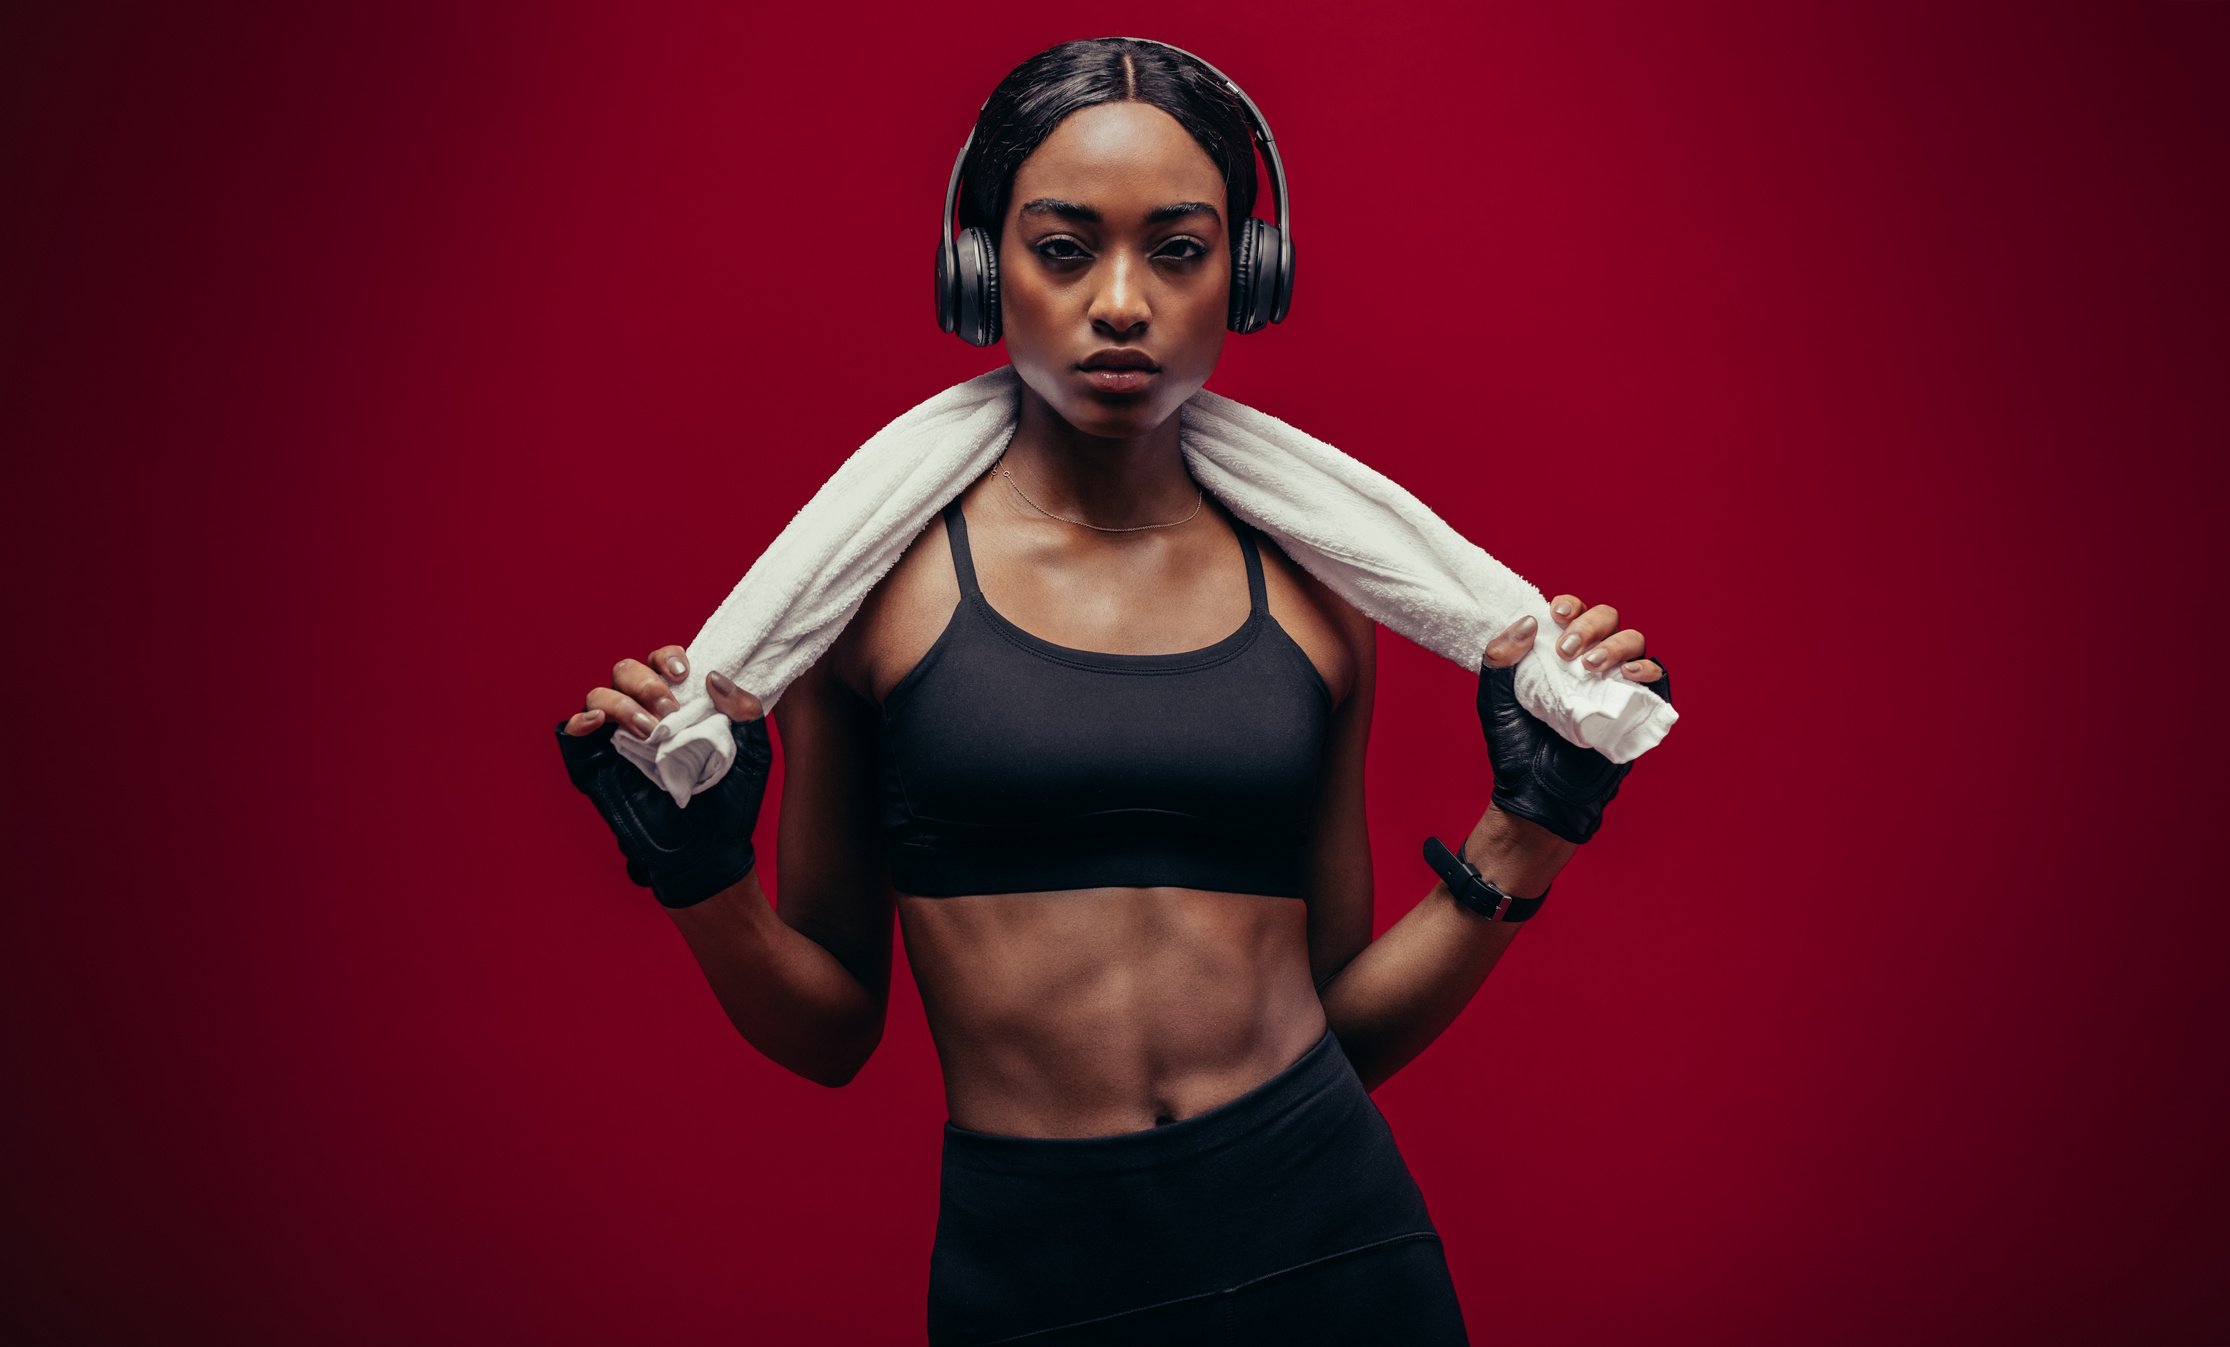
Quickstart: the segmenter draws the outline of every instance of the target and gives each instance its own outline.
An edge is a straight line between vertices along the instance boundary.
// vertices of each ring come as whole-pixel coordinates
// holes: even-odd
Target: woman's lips
[[[1095,368],[1084,368],[1079,371],[1096,390],[1111,393],[1127,393],[1143,391],[1149,382],[1158,375],[1159,371],[1139,368]]]

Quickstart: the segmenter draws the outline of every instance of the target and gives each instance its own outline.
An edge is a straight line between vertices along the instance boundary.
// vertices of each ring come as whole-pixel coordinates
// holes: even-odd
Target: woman
[[[742,747],[730,776],[681,812],[604,746],[621,725],[645,735],[690,672],[678,644],[621,663],[559,731],[570,769],[611,821],[697,829],[688,842],[630,850],[631,873],[658,892],[740,1032],[782,1066],[833,1087],[853,1078],[885,1025],[894,903],[944,1074],[949,1111],[928,1314],[933,1343],[1466,1342],[1437,1231],[1368,1091],[1417,1055],[1467,1003],[1517,928],[1454,901],[1445,882],[1375,943],[1362,785],[1374,683],[1374,625],[1194,485],[1179,448],[1177,409],[1213,372],[1233,310],[1234,239],[1257,195],[1250,123],[1225,83],[1184,52],[1132,38],[1054,46],[1011,72],[978,115],[961,215],[997,239],[994,311],[1023,387],[1017,430],[998,467],[967,487],[878,584],[829,652],[782,697],[781,908],[771,909],[749,853],[768,758],[759,702],[714,672],[706,684]],[[1539,897],[1596,823],[1625,770],[1563,741],[1515,704],[1508,675],[1536,636],[1527,620],[1484,650],[1479,709],[1496,775],[1494,798],[1461,851],[1486,880],[1519,899]],[[1559,654],[1654,685],[1664,674],[1613,607],[1558,595]]]

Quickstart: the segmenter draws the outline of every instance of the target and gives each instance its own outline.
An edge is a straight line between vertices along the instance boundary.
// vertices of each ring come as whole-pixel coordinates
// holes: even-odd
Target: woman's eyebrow
[[[1072,220],[1096,224],[1103,222],[1101,213],[1093,207],[1057,198],[1042,197],[1029,200],[1019,207],[1019,215],[1048,214]],[[1158,206],[1147,212],[1144,222],[1150,225],[1198,214],[1205,214],[1221,225],[1220,214],[1212,204],[1198,201],[1181,201]]]

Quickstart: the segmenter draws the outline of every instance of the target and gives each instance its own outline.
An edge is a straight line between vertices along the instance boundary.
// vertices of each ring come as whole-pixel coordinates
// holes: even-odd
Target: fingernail
[[[670,673],[676,677],[686,676],[686,669],[684,663],[679,657],[670,657],[668,666]]]
[[[1576,633],[1568,633],[1558,644],[1558,649],[1560,654],[1568,657],[1576,651],[1580,644],[1580,636]]]
[[[1516,637],[1522,637],[1534,631],[1537,625],[1537,620],[1529,614],[1520,619],[1513,627],[1512,635]]]
[[[599,709],[591,709],[583,713],[583,723],[594,724],[600,722],[604,713]]]
[[[632,717],[632,723],[642,736],[647,738],[655,727],[655,722],[647,713],[637,712]]]
[[[708,680],[715,689],[723,695],[733,695],[736,691],[736,685],[720,671],[716,670],[708,674]]]
[[[1590,653],[1586,658],[1585,663],[1591,666],[1600,667],[1607,662],[1607,651],[1599,649]]]
[[[1625,673],[1631,675],[1637,675],[1644,670],[1642,661],[1631,661],[1622,666]]]
[[[1574,605],[1568,601],[1561,601],[1554,605],[1553,612],[1558,616],[1570,616]]]

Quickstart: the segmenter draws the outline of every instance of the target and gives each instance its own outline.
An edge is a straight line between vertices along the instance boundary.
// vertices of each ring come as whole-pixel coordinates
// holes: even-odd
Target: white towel
[[[1525,613],[1536,616],[1540,636],[1515,671],[1515,692],[1521,704],[1565,738],[1624,764],[1659,743],[1678,716],[1670,704],[1616,669],[1600,674],[1554,654],[1556,628],[1542,592],[1451,527],[1403,487],[1336,448],[1244,403],[1202,389],[1180,407],[1179,441],[1189,472],[1237,517],[1269,533],[1293,560],[1366,616],[1475,673],[1491,638]],[[685,808],[690,795],[716,784],[734,760],[733,734],[701,682],[717,668],[771,711],[789,684],[828,650],[872,589],[942,508],[993,465],[1014,434],[1019,408],[1019,375],[1008,364],[939,392],[898,416],[852,453],[757,558],[686,649],[690,674],[674,692],[680,703],[644,741],[623,730],[611,742]]]

